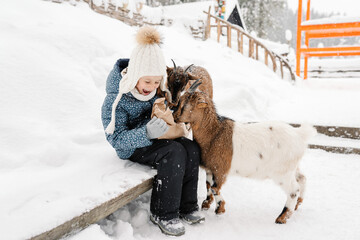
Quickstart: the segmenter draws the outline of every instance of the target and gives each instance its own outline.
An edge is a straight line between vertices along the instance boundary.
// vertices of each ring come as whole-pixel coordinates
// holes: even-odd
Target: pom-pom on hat
[[[117,105],[121,98],[123,93],[127,93],[134,89],[139,79],[144,76],[163,76],[160,85],[160,89],[163,91],[167,91],[165,84],[165,80],[167,79],[166,65],[164,57],[159,45],[161,42],[161,37],[158,31],[154,27],[146,26],[139,29],[136,36],[136,40],[138,44],[132,52],[129,63],[126,75],[122,78],[119,84],[119,91],[117,96],[112,106],[111,120],[109,124],[106,129],[106,133],[111,134],[115,131],[115,113]]]

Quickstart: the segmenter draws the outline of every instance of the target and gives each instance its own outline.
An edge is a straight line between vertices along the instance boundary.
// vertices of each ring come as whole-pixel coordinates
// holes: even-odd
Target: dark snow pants
[[[150,210],[152,214],[158,217],[162,220],[169,220],[179,216],[179,213],[189,213],[198,209],[197,200],[197,191],[198,177],[200,158],[200,149],[197,143],[186,138],[178,138],[173,140],[154,140],[154,143],[150,146],[142,148],[138,148],[130,158],[131,161],[151,166],[157,170],[157,174],[154,179],[151,199]]]

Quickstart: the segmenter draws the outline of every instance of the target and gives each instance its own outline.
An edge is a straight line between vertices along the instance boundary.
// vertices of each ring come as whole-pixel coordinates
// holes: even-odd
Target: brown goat
[[[200,83],[194,83],[190,90],[181,96],[177,110],[173,113],[175,122],[181,122],[190,123],[193,131],[193,136],[201,148],[202,165],[205,169],[207,174],[207,198],[202,205],[202,209],[208,209],[214,199],[214,194],[217,205],[215,210],[217,214],[225,212],[225,202],[220,193],[220,189],[225,182],[228,174],[234,174],[253,179],[271,179],[281,187],[288,197],[284,209],[276,220],[276,223],[285,223],[303,200],[306,177],[298,170],[298,165],[307,147],[307,139],[316,134],[316,130],[311,126],[306,124],[299,128],[295,128],[283,122],[273,121],[249,124],[242,124],[221,116],[217,115],[215,107],[211,99],[205,94],[201,92],[194,92],[196,87]]]
[[[173,60],[174,67],[172,68],[167,67],[167,76],[168,74],[167,82],[167,86],[169,90],[168,94],[166,96],[167,101],[170,108],[177,106],[181,95],[183,92],[190,88],[190,86],[198,79],[203,83],[199,86],[199,90],[205,93],[212,99],[213,97],[213,89],[212,80],[209,74],[205,68],[198,66],[191,65],[184,68],[177,66]]]
[[[218,116],[212,101],[206,101],[203,95],[197,92],[193,94],[186,92],[181,98],[177,110],[173,113],[175,122],[181,122],[190,123],[193,131],[193,136],[200,146],[202,158],[201,166],[205,169],[207,176],[206,184],[207,190],[207,198],[202,204],[202,209],[209,209],[211,204],[214,200],[213,195],[220,196],[220,189],[225,182],[231,166],[231,162],[225,159],[231,159],[233,153],[232,144],[232,133],[234,125],[234,121],[230,119]],[[225,202],[222,198],[217,204],[216,210],[216,214],[225,213]],[[229,148],[225,150],[222,146],[229,146]],[[211,107],[207,105],[211,103]],[[217,134],[221,132],[224,134]],[[224,159],[223,161],[218,159]]]

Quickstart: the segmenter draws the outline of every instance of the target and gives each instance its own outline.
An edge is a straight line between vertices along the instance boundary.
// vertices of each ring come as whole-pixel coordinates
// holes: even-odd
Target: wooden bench
[[[311,39],[344,37],[351,37],[360,36],[360,17],[345,17],[329,18],[310,20],[310,0],[307,1],[306,16],[306,21],[302,21],[302,0],[299,0],[297,26],[297,37],[296,60],[296,75],[300,77],[301,56],[304,55],[304,79],[307,79],[308,61],[308,57],[319,57],[342,56],[351,56],[360,55],[360,45],[356,46],[348,46],[316,47],[310,47],[309,43]],[[302,34],[305,33],[304,40],[305,45],[301,45]]]
[[[73,234],[84,229],[90,225],[97,222],[111,214],[123,206],[130,202],[136,198],[140,195],[151,189],[153,180],[153,178],[149,178],[137,185],[120,194],[116,197],[107,201],[96,207],[90,210],[63,223],[52,229],[31,238],[29,239],[34,240],[59,239]]]

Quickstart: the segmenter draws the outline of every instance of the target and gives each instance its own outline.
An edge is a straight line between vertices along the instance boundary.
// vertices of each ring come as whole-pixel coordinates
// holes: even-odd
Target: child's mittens
[[[169,127],[165,121],[154,116],[146,125],[147,133],[147,137],[150,139],[154,139],[159,137],[166,133],[168,131]]]

